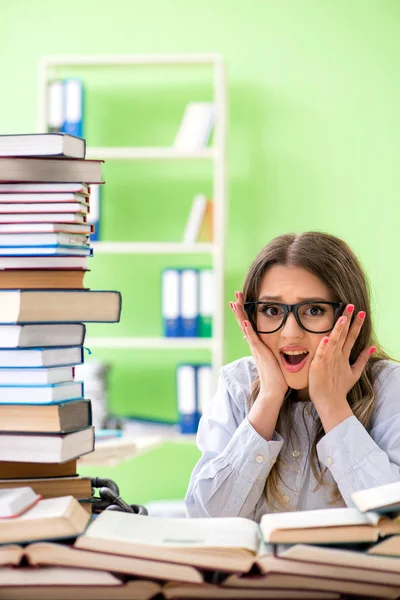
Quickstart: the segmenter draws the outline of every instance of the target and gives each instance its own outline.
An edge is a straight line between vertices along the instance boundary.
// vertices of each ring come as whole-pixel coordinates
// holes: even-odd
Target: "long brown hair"
[[[321,232],[308,232],[301,234],[286,234],[275,238],[262,249],[251,265],[244,284],[243,293],[245,302],[257,300],[262,280],[268,269],[275,265],[279,265],[303,268],[315,275],[329,288],[340,302],[354,304],[357,312],[361,310],[366,312],[364,324],[351,352],[350,359],[351,364],[355,361],[361,351],[368,345],[377,346],[377,350],[368,362],[359,380],[349,392],[347,398],[354,414],[364,427],[369,430],[375,407],[375,397],[373,384],[378,372],[376,363],[390,357],[378,346],[373,333],[371,317],[369,285],[365,274],[357,258],[347,244],[337,237]],[[270,505],[279,502],[278,510],[288,509],[281,501],[282,496],[279,490],[279,481],[282,480],[281,469],[283,461],[278,457],[266,481],[265,494]],[[324,433],[320,419],[316,415],[317,423],[316,435],[311,441],[310,464],[317,483],[317,489],[325,485],[324,476],[326,469],[322,469],[317,457],[316,446]],[[296,397],[296,391],[290,390],[285,399],[281,408],[275,430],[281,434],[293,431],[292,413],[293,401]],[[258,377],[253,385],[249,400],[249,407],[256,399],[260,389],[260,382]],[[332,503],[336,502],[342,497],[336,485],[332,492]]]

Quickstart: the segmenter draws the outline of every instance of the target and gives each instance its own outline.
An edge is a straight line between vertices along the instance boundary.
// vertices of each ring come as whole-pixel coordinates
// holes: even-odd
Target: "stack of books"
[[[16,544],[0,546],[0,597],[9,599],[18,598],[58,599],[83,598],[111,599],[236,598],[261,598],[318,600],[400,598],[400,524],[397,516],[400,509],[400,481],[392,484],[355,493],[352,497],[356,507],[266,514],[259,524],[241,517],[184,519],[152,517],[112,511],[103,511],[70,546],[52,543],[32,543],[24,547]],[[25,520],[26,534],[53,521],[53,527],[60,526],[60,520],[42,510],[45,517],[40,525],[33,518]],[[13,523],[0,527],[0,542],[6,542]]]
[[[120,293],[112,291],[92,291],[84,287],[84,277],[92,251],[88,240],[92,227],[86,223],[90,205],[90,183],[101,183],[101,161],[85,161],[85,140],[64,134],[0,135],[0,489],[29,486],[44,499],[73,495],[90,513],[92,491],[90,479],[77,476],[76,460],[94,449],[94,428],[92,424],[91,401],[85,397],[83,382],[75,379],[73,369],[84,361],[85,322],[117,322],[120,316]]]

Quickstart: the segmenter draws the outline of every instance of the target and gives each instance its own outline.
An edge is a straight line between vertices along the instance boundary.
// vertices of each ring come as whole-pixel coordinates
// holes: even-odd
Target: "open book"
[[[310,543],[338,543],[376,541],[381,534],[385,535],[389,529],[400,532],[400,525],[384,518],[385,527],[380,523],[379,516],[373,513],[361,514],[355,509],[346,508],[263,515],[260,525],[252,521],[240,517],[204,519],[177,519],[142,516],[119,512],[103,512],[96,519],[75,542],[75,548],[101,552],[176,562],[201,568],[230,572],[248,572],[258,558],[272,553],[271,547],[265,544],[306,542]]]
[[[379,557],[373,557],[363,553],[335,548],[328,548],[317,546],[297,544],[279,554],[279,556],[265,556],[258,559],[256,565],[257,569],[253,569],[252,573],[244,576],[232,575],[225,579],[222,585],[227,587],[254,588],[262,588],[269,589],[274,588],[322,590],[374,598],[397,598],[400,592],[400,566],[397,560]]]
[[[19,517],[4,519],[0,519],[0,544],[38,540],[76,537],[79,534],[83,532],[90,518],[90,514],[86,511],[74,497],[69,496],[41,500]]]

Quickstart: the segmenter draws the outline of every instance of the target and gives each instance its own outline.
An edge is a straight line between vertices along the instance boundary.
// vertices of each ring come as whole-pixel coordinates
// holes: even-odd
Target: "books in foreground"
[[[92,424],[91,404],[90,400],[82,399],[46,405],[36,404],[30,404],[18,405],[6,404],[0,405],[0,432],[30,432],[53,433],[58,432],[63,433],[72,432],[87,427]]]
[[[66,538],[75,537],[83,532],[90,518],[89,514],[80,504],[76,499],[71,496],[61,497],[41,500],[35,504],[32,508],[20,516],[12,519],[5,519],[1,520],[0,533],[0,543],[6,543],[35,540]]]
[[[79,137],[60,133],[50,133],[48,134],[22,134],[0,135],[0,156],[58,156],[74,158],[85,158],[86,143],[84,139]]]
[[[354,503],[360,512],[372,511],[381,512],[400,512],[400,481],[355,492],[352,493],[351,497]]]
[[[320,511],[303,511],[299,520],[299,513],[277,513],[262,516],[260,528],[257,523],[244,518],[181,519],[156,518],[120,513],[103,512],[76,541],[76,548],[164,560],[217,570],[247,572],[256,558],[267,553],[264,543],[298,543],[292,540],[297,537],[298,541],[310,543],[312,539],[317,539],[317,543],[336,543],[376,541],[380,534],[384,535],[399,529],[399,524],[388,519],[384,521],[391,526],[385,528],[378,524],[379,515],[362,515],[355,509],[328,509]]]
[[[0,461],[50,463],[60,463],[70,461],[93,451],[94,447],[94,427],[89,427],[72,433],[60,434],[22,433],[0,432]]]
[[[0,290],[0,318],[2,323],[48,323],[60,321],[65,323],[70,322],[119,322],[121,307],[121,293],[114,291],[80,290],[21,290]]]
[[[0,479],[31,478],[71,477],[76,475],[77,471],[77,467],[76,460],[72,460],[67,462],[59,464],[53,464],[26,462],[0,461]]]
[[[13,488],[11,484],[7,482],[7,487],[0,489],[0,524],[2,523],[1,519],[14,518],[21,515],[35,505],[42,497],[33,490],[33,489],[25,484],[18,488]]]
[[[84,342],[86,331],[85,325],[80,323],[75,323],[71,324],[50,324],[12,325],[0,325],[1,348],[20,348],[56,346],[82,346]]]
[[[0,157],[0,182],[7,182],[71,182],[102,183],[102,160],[93,160],[73,159],[66,158],[61,160],[57,158],[29,158],[25,157],[19,158]]]

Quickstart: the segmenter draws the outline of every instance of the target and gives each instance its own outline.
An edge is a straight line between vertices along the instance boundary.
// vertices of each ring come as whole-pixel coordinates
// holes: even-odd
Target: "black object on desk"
[[[142,515],[148,515],[147,509],[142,505],[127,503],[120,497],[118,485],[111,479],[95,477],[91,479],[93,496],[92,500],[93,504],[93,513],[97,514],[105,510],[112,510],[125,512]],[[98,489],[99,497],[94,495],[96,489]]]

